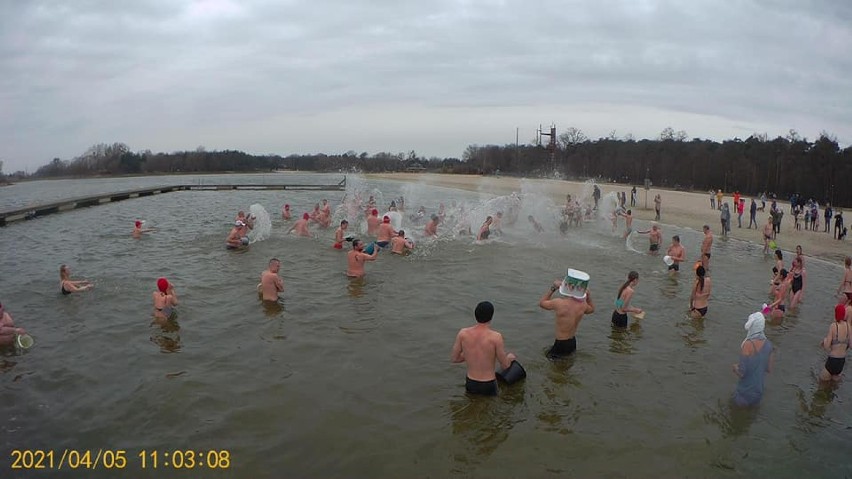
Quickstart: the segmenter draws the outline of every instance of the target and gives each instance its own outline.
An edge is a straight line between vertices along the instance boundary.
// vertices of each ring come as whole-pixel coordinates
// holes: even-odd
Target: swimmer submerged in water
[[[502,335],[498,332],[491,329],[490,324],[495,310],[491,302],[483,301],[478,304],[474,311],[477,324],[460,330],[455,340],[451,354],[451,363],[457,363],[466,362],[467,370],[465,388],[468,393],[473,394],[491,396],[497,395],[498,391],[495,370],[495,363],[499,363],[504,370],[509,368],[516,358],[514,354],[506,352]]]
[[[63,295],[68,295],[75,292],[80,292],[92,289],[95,286],[90,282],[86,280],[70,280],[70,268],[63,264],[60,267],[60,290]]]
[[[152,232],[157,231],[152,228],[142,229],[143,222],[138,220],[134,222],[134,228],[131,234],[135,238],[141,238],[143,234]]]

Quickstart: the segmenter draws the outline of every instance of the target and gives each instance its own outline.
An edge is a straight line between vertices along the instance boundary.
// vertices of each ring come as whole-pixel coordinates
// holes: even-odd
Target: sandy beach
[[[499,195],[521,192],[521,182],[534,181],[540,192],[548,195],[556,204],[563,205],[567,194],[578,195],[584,191],[585,183],[558,180],[466,175],[410,173],[368,174],[368,178],[420,183]],[[709,225],[718,238],[721,229],[720,212],[710,207],[710,193],[698,193],[652,188],[647,193],[647,209],[645,205],[646,190],[637,185],[638,195],[637,207],[632,208],[635,218],[652,222],[654,218],[653,198],[660,193],[662,202],[660,223],[687,227],[700,231],[704,224]],[[802,245],[804,255],[842,264],[844,256],[852,254],[852,247],[849,239],[842,241],[834,240],[831,233],[824,233],[822,223],[818,231],[796,231],[788,202],[778,202],[786,212],[776,241],[780,249],[794,252],[796,245]],[[743,228],[738,228],[736,214],[732,212],[730,237],[763,245],[762,228],[768,217],[769,201],[764,212],[757,211],[758,229],[747,229],[748,223],[750,197],[744,196],[746,200],[746,209],[743,215]],[[627,193],[629,202],[631,185],[619,184],[599,184],[603,196],[614,191]],[[722,200],[733,204],[732,196],[727,195]]]

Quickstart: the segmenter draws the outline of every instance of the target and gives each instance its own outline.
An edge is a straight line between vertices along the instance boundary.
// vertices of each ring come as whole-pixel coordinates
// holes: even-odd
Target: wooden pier
[[[10,210],[0,211],[0,227],[16,221],[32,219],[42,216],[85,207],[166,193],[177,191],[222,191],[245,190],[291,190],[314,191],[344,191],[346,186],[346,177],[336,184],[192,184],[152,187],[66,199],[34,206]]]

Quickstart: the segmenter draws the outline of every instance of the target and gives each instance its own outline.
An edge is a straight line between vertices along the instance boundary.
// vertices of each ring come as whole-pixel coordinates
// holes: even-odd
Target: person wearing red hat
[[[311,219],[310,213],[304,213],[301,219],[297,220],[294,224],[286,233],[287,234],[295,230],[298,236],[307,237],[311,236],[309,229],[309,222]]]
[[[166,278],[162,277],[157,280],[157,290],[152,293],[155,320],[164,321],[169,319],[174,313],[174,308],[178,303],[178,299],[173,286]]]
[[[378,209],[372,209],[369,216],[367,218],[367,234],[370,236],[375,236],[377,235],[380,223],[380,219],[378,217]]]
[[[847,320],[847,304],[838,304],[835,308],[835,323],[831,324],[827,334],[822,343],[823,348],[828,352],[828,357],[825,363],[824,367],[819,376],[821,381],[836,381],[840,380],[845,363],[847,352],[852,345],[852,334],[850,334],[850,326]]]
[[[391,224],[390,217],[386,215],[383,218],[381,226],[379,225],[376,244],[382,248],[386,247],[390,242],[391,238],[397,235],[397,231],[394,230]]]
[[[289,204],[285,204],[282,210],[282,219],[285,220],[289,220],[291,219],[291,215],[290,206]]]
[[[141,238],[142,234],[152,232],[155,230],[153,228],[149,228],[145,229],[142,228],[143,222],[137,219],[134,224],[134,228],[131,235],[135,238]]]

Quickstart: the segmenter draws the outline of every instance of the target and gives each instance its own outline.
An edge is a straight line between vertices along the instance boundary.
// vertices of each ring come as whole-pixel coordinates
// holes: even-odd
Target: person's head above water
[[[157,280],[157,287],[160,292],[165,293],[168,291],[170,285],[167,279],[163,277],[162,277]]]
[[[706,270],[703,266],[699,264],[696,268],[695,270],[697,277],[702,278],[706,276]]]
[[[431,216],[431,220],[435,222],[437,222],[439,221],[439,217],[435,214],[432,214]]]
[[[751,314],[748,318],[747,322],[745,323],[744,328],[747,332],[747,339],[753,337],[762,335],[764,331],[765,325],[765,319],[764,315],[760,312],[756,312]]]
[[[706,223],[703,227],[703,231],[705,232],[709,232],[710,230],[710,229],[709,225],[706,225]]]
[[[400,229],[398,232],[398,236],[403,238],[405,237],[405,233],[404,230]]]
[[[303,219],[306,220],[310,219],[310,217],[309,213],[304,213],[303,215]]]
[[[280,268],[280,260],[277,258],[273,258],[269,260],[268,265],[269,270],[274,273],[277,273]]]
[[[383,218],[383,223],[390,223],[390,217],[386,215]]]
[[[680,243],[680,239],[679,235],[674,235],[672,238],[675,243]]]
[[[289,204],[285,204],[284,207],[284,208],[289,210],[290,209],[290,205]]]
[[[359,251],[363,249],[363,244],[362,240],[358,239],[353,239],[352,242],[352,246],[354,250],[358,250]]]
[[[780,249],[776,249],[775,251],[775,255],[778,260],[782,260],[783,258],[783,254],[781,250]]]
[[[341,228],[345,228],[348,224],[349,223],[348,220],[344,219],[343,218],[340,223]]]
[[[846,320],[846,308],[845,304],[840,303],[835,306],[835,322],[841,322]],[[2,316],[2,308],[0,308],[0,316]]]
[[[476,306],[475,311],[475,318],[478,323],[486,323],[490,322],[493,316],[494,312],[494,307],[491,302],[486,301],[482,301]]]
[[[378,211],[377,209],[373,209],[371,212],[371,215],[374,216],[378,216]]]
[[[142,224],[142,222],[138,220],[136,221],[135,222],[135,227],[137,228],[141,228]]]

